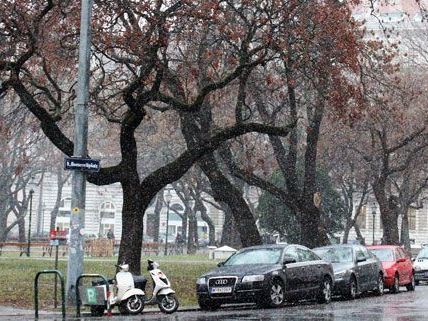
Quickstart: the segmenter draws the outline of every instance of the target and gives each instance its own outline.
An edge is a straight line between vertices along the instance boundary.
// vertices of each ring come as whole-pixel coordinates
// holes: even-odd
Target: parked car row
[[[280,307],[286,302],[308,299],[316,300],[321,303],[329,303],[333,295],[339,295],[349,299],[354,299],[358,294],[371,291],[378,295],[383,295],[385,286],[397,294],[400,285],[405,285],[410,292],[415,289],[415,279],[411,260],[401,248],[396,246],[389,246],[365,247],[361,245],[335,245],[316,248],[312,250],[300,245],[276,244],[244,248],[234,254],[224,262],[219,263],[217,268],[202,275],[196,282],[196,289],[199,305],[202,310],[214,310],[227,303],[239,303],[252,302],[261,307]],[[428,271],[428,251],[427,253],[427,273]]]

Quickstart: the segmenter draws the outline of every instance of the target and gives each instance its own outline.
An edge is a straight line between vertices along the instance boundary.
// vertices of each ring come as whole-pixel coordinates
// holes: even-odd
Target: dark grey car
[[[319,302],[329,303],[331,299],[331,293],[333,285],[333,270],[331,264],[324,261],[308,248],[298,245],[285,245],[269,245],[244,248],[233,255],[225,262],[219,264],[218,268],[203,275],[197,280],[196,288],[199,306],[204,310],[210,310],[218,308],[222,303],[231,303],[254,302],[261,306],[277,307],[283,305],[286,300],[294,300],[313,298],[317,298]]]
[[[312,250],[325,260],[331,262],[333,266],[335,280],[334,293],[353,300],[357,294],[369,291],[373,291],[378,295],[382,295],[384,290],[384,271],[381,262],[362,245],[355,245],[341,244],[316,248]]]

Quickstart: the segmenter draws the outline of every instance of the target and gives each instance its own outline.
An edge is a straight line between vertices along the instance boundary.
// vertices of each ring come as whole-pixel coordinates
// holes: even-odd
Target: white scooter
[[[118,305],[119,313],[127,315],[135,315],[141,313],[146,305],[152,305],[157,304],[162,312],[169,314],[174,312],[178,309],[179,305],[178,299],[176,298],[175,293],[171,288],[170,282],[164,273],[158,268],[159,264],[148,259],[148,270],[153,281],[154,286],[152,298],[145,298],[145,290],[147,279],[143,276],[138,276],[132,275],[129,271],[129,264],[115,265],[120,270],[116,275],[114,280],[111,281],[113,285],[113,291],[109,293],[108,299],[111,309]],[[91,316],[102,316],[107,307],[103,305],[91,305]]]
[[[172,290],[170,282],[166,276],[159,268],[159,264],[149,259],[147,269],[153,281],[153,287],[154,285],[153,293],[151,298],[148,298],[143,302],[147,305],[153,305],[157,304],[161,311],[165,313],[170,314],[176,311],[179,306],[179,302],[175,295],[175,291]]]
[[[116,275],[114,280],[109,280],[113,285],[113,291],[107,291],[108,295],[107,299],[109,302],[111,308],[117,305],[121,314],[127,314],[136,315],[143,311],[144,307],[144,301],[145,295],[144,290],[135,286],[134,279],[135,278],[129,271],[129,265],[127,264],[115,265],[119,270]],[[91,308],[91,316],[102,316],[107,307],[103,305],[93,305]]]

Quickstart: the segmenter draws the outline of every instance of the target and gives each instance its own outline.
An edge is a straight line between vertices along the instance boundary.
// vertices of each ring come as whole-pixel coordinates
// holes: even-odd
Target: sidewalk
[[[13,307],[7,306],[0,306],[0,320],[4,321],[11,320],[16,320],[19,315],[19,317],[20,321],[29,320],[34,320],[34,310],[21,309]]]
[[[29,315],[34,315],[34,310],[26,309],[21,309],[9,306],[0,306],[0,316],[10,316]]]
[[[35,311],[32,309],[23,309],[17,308],[10,306],[0,306],[0,321],[7,321],[11,320],[16,321],[18,316],[20,321],[35,320]],[[39,320],[54,319],[58,320],[62,319],[61,309],[58,309],[58,311],[49,311],[43,310],[39,311]],[[146,311],[147,313],[160,312],[159,308],[156,306],[147,306],[144,310],[143,315]],[[190,311],[194,311],[199,308],[196,306],[186,306],[182,307],[179,307],[178,312]],[[74,309],[67,309],[67,320],[76,319]],[[87,319],[90,314],[86,311],[82,313],[82,319]],[[113,309],[113,314],[117,316],[118,315],[117,309]]]
[[[18,308],[11,306],[0,306],[0,320],[16,320],[19,315],[19,321],[28,320],[34,320],[35,313],[34,309],[24,309]],[[39,310],[39,318],[41,319],[49,317],[50,318],[58,316],[60,318],[62,318],[61,310],[59,308],[58,311],[51,311]]]

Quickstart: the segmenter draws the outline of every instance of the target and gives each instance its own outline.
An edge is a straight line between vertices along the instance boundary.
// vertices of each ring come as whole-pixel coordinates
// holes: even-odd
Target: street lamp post
[[[167,209],[166,224],[166,231],[165,242],[165,246],[164,255],[167,256],[168,250],[168,234],[169,216],[169,208],[170,202],[172,198],[172,196],[170,192],[170,190],[168,190],[168,192],[165,196],[165,200],[167,205]]]
[[[31,230],[32,212],[32,203],[34,191],[33,189],[30,189],[29,194],[30,200],[29,217],[28,231],[27,244],[27,257],[31,256],[30,255],[31,237]]]
[[[372,231],[372,245],[376,244],[375,243],[375,224],[376,208],[374,204],[372,211],[373,224]]]

